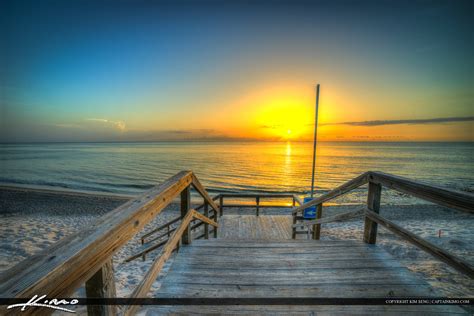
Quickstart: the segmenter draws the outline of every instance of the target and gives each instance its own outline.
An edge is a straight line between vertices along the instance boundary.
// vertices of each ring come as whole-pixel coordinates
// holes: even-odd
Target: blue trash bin
[[[304,209],[303,214],[303,218],[308,219],[315,219],[316,217],[316,205]],[[312,200],[314,198],[310,197],[304,197],[304,203],[306,203]]]

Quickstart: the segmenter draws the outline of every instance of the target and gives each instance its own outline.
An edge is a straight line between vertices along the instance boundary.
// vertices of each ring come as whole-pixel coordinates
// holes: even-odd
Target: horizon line
[[[30,144],[61,144],[102,143],[175,143],[184,143],[188,142],[203,143],[210,142],[214,143],[223,142],[252,142],[259,143],[257,142],[270,143],[286,143],[290,142],[301,143],[312,143],[314,140],[268,140],[246,139],[236,139],[214,140],[197,139],[195,140],[145,140],[115,141],[111,140],[107,141],[30,141],[8,142],[4,142],[0,141],[0,145]],[[318,142],[331,143],[474,143],[474,140],[367,140],[360,139],[362,140],[318,140]]]

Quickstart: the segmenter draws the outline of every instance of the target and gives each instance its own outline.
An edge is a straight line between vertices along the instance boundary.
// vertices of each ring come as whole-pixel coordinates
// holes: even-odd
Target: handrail
[[[301,199],[294,194],[287,194],[265,193],[228,193],[222,193],[218,195],[219,199],[220,213],[222,217],[224,207],[228,207],[231,208],[235,207],[248,208],[256,207],[256,216],[260,216],[259,215],[260,208],[287,208],[290,206],[286,204],[285,205],[273,204],[270,205],[266,204],[260,204],[260,198],[271,198],[275,199],[280,198],[292,198],[292,207],[297,203],[301,205],[302,203]],[[224,198],[235,198],[246,199],[248,198],[255,199],[255,204],[224,204]]]
[[[152,229],[154,230],[149,231],[140,237],[143,245],[146,238],[164,229],[181,220],[181,216],[178,216],[164,224],[159,226],[159,227]],[[195,208],[193,208],[197,211],[205,206],[206,203],[204,203]],[[147,242],[150,242],[160,238],[156,237],[152,239]],[[220,197],[218,196],[220,195],[214,197],[211,199],[215,200]]]
[[[358,187],[370,182],[382,185],[385,187],[423,199],[431,202],[458,210],[470,213],[474,213],[474,196],[471,194],[449,189],[443,188],[398,176],[393,175],[376,171],[369,171],[351,180],[313,200],[293,209],[292,214],[300,212],[309,207],[323,203],[347,193]]]
[[[63,239],[41,253],[26,259],[2,274],[0,281],[2,285],[0,289],[0,297],[31,297],[39,293],[46,294],[52,297],[63,297],[72,294],[75,289],[92,277],[113,254],[165,208],[184,189],[192,183],[192,171],[184,171],[177,174],[158,186],[148,191],[139,197],[126,203],[105,215],[94,224],[86,227],[82,230]]]
[[[145,261],[147,254],[161,247],[166,244],[170,237],[171,233],[173,233],[178,228],[176,227],[168,230],[164,233],[149,240],[145,243],[143,235],[141,238],[142,247],[146,246],[146,248],[143,248],[138,252],[125,259],[124,263],[130,262],[140,257],[142,257]],[[201,226],[206,223],[201,220],[198,224],[191,225],[190,230],[193,231]],[[194,239],[198,239],[202,237],[208,238],[208,233],[203,234],[196,237],[193,236]],[[161,241],[155,244],[151,245],[151,243],[160,239],[167,236],[168,236],[168,239],[161,240]],[[162,229],[170,226],[165,224],[165,225],[158,227]],[[191,224],[198,219],[196,218],[191,220]],[[166,224],[177,222],[175,219]],[[151,232],[154,234],[160,230],[156,230]],[[214,215],[218,213],[214,211]],[[181,220],[180,216],[177,220]]]
[[[403,193],[404,193],[444,206],[468,213],[474,213],[474,195],[467,193],[423,183],[406,178],[377,171],[369,173],[369,181],[397,191]]]
[[[243,193],[245,194],[239,193],[221,193],[220,196],[224,197],[228,197],[249,198],[263,197],[270,198],[293,198],[295,194],[290,194],[270,193]]]
[[[192,184],[193,186],[196,190],[211,207],[215,212],[219,212],[220,206],[217,206],[214,201],[209,195],[198,179],[194,174],[191,174],[192,180]]]
[[[146,237],[148,237],[163,229],[168,227],[173,224],[181,220],[181,216],[177,216],[179,217],[174,218],[168,222],[162,225],[157,228],[152,230],[141,236],[142,244]]]
[[[345,183],[323,195],[297,207],[292,210],[292,214],[296,214],[311,206],[321,204],[328,201],[345,194],[367,183],[370,172],[366,172],[355,178]]]
[[[296,202],[300,205],[303,205],[304,203],[303,199],[302,201],[301,198],[294,194],[293,197],[295,201]]]
[[[335,189],[292,210],[293,218],[293,238],[296,238],[296,227],[306,227],[313,226],[313,239],[319,239],[319,231],[322,223],[346,220],[361,215],[365,215],[364,242],[371,244],[375,244],[377,233],[377,224],[381,224],[394,233],[446,263],[458,271],[474,279],[474,269],[469,263],[406,230],[378,214],[379,212],[382,186],[420,198],[434,203],[468,213],[474,213],[474,195],[453,190],[433,186],[409,179],[380,172],[369,171],[347,182]],[[369,182],[367,207],[359,210],[344,213],[328,217],[321,218],[322,203],[347,193]],[[313,205],[318,205],[318,218],[302,223],[296,223],[296,214]]]
[[[435,245],[414,234],[394,223],[384,218],[378,214],[370,210],[366,209],[366,216],[385,227],[389,230],[405,239],[406,240],[437,258],[446,263],[460,272],[465,274],[471,278],[474,278],[474,270],[472,266],[466,261]]]
[[[181,237],[186,229],[187,229],[192,219],[195,218],[214,226],[218,228],[218,224],[210,219],[192,209],[190,209],[182,221],[178,228],[173,234],[163,248],[161,253],[158,259],[154,261],[152,265],[142,280],[129,297],[132,298],[144,297],[151,287],[165,263],[179,242]],[[134,312],[141,306],[137,305],[127,305],[123,313],[125,316],[130,315],[134,315]]]
[[[206,206],[204,205],[208,204],[206,202],[196,207],[195,210],[197,211],[204,207]],[[213,196],[212,199],[214,201],[216,201],[218,198],[219,200],[220,194],[217,195]]]
[[[327,223],[341,221],[349,219],[363,215],[365,215],[365,211],[366,209],[365,207],[355,211],[351,211],[342,213],[337,215],[321,218],[319,219],[306,221],[302,223],[294,224],[292,226],[293,228],[302,227],[306,227],[324,223]]]
[[[0,297],[11,298],[30,298],[39,293],[52,297],[68,297],[80,286],[86,283],[86,288],[91,282],[98,286],[102,279],[100,274],[109,276],[113,274],[111,261],[112,255],[128,242],[136,233],[142,230],[145,225],[151,221],[180,194],[183,200],[183,191],[189,192],[189,188],[192,184],[210,206],[218,213],[218,207],[210,198],[206,191],[197,178],[191,171],[182,171],[167,180],[136,198],[129,201],[103,216],[93,224],[76,233],[70,235],[38,254],[27,258],[15,266],[3,272],[0,276]],[[0,314],[12,313],[11,309],[7,311],[0,307]],[[31,308],[22,312],[26,315],[33,313]]]
[[[169,229],[171,225],[180,221],[182,216],[179,216],[166,223],[148,232],[141,236],[141,245],[147,245],[147,248],[143,248],[138,252],[125,259],[126,263],[141,257],[145,260],[146,254],[155,250],[163,246],[170,239],[159,240],[169,235],[177,229],[175,228]],[[256,194],[226,193],[221,193],[212,197],[211,200],[215,202],[218,198],[223,203],[223,197],[250,198],[257,198],[257,204],[224,204],[217,206],[222,210],[222,206],[231,207],[246,207],[250,208],[257,207],[257,215],[259,208],[288,208],[288,205],[271,205],[259,204],[260,198],[292,198],[294,206],[297,202],[299,205],[303,204],[302,200],[294,194],[279,194],[265,193],[261,194],[257,193]],[[194,208],[197,211],[203,208],[207,205],[209,205],[205,199],[204,203]],[[168,227],[166,232],[145,241],[149,237],[160,232]],[[201,223],[191,226],[191,230],[198,228],[205,223],[201,222]],[[160,241],[153,245],[150,243],[160,240]],[[212,208],[216,215],[217,212]],[[208,236],[206,234],[202,236]]]

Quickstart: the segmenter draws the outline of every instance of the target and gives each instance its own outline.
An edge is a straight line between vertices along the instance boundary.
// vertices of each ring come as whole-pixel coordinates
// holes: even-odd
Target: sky
[[[19,1],[2,1],[0,11],[2,48],[0,52],[0,142],[155,141],[184,140],[226,140],[311,141],[313,136],[316,83],[321,85],[318,138],[324,141],[474,141],[474,38],[474,10],[472,1],[171,1]]]

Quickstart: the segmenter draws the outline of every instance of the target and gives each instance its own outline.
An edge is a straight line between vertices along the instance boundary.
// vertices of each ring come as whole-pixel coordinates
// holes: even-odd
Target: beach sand
[[[54,191],[20,188],[0,187],[0,272],[4,272],[22,260],[47,248],[62,238],[92,223],[102,215],[127,201],[131,197],[114,195],[96,195],[63,191]],[[403,206],[383,205],[381,211],[382,215],[407,229],[474,264],[474,221],[471,215],[428,204],[426,205],[407,205]],[[410,245],[390,232],[379,226],[377,243],[410,269],[424,278],[445,297],[474,297],[473,283],[469,278],[458,273],[448,266],[415,247]],[[117,293],[119,297],[126,297],[140,281],[150,265],[157,252],[147,257],[145,261],[139,259],[125,264],[124,259],[133,254],[140,245],[139,238],[141,232],[114,255],[114,263]],[[351,239],[362,240],[363,228],[363,221],[359,219],[340,223],[323,224],[321,239]],[[144,231],[168,221],[179,214],[177,203],[172,203],[151,223],[147,225]],[[351,210],[358,206],[332,206],[324,208],[324,214],[334,214]],[[254,209],[227,209],[224,213],[245,214],[254,214]],[[260,214],[288,214],[288,210],[276,209],[264,209]],[[159,277],[148,295],[153,296],[153,292],[161,285]],[[82,287],[76,294],[81,297],[85,296]],[[172,258],[167,264],[163,272],[172,264]]]

